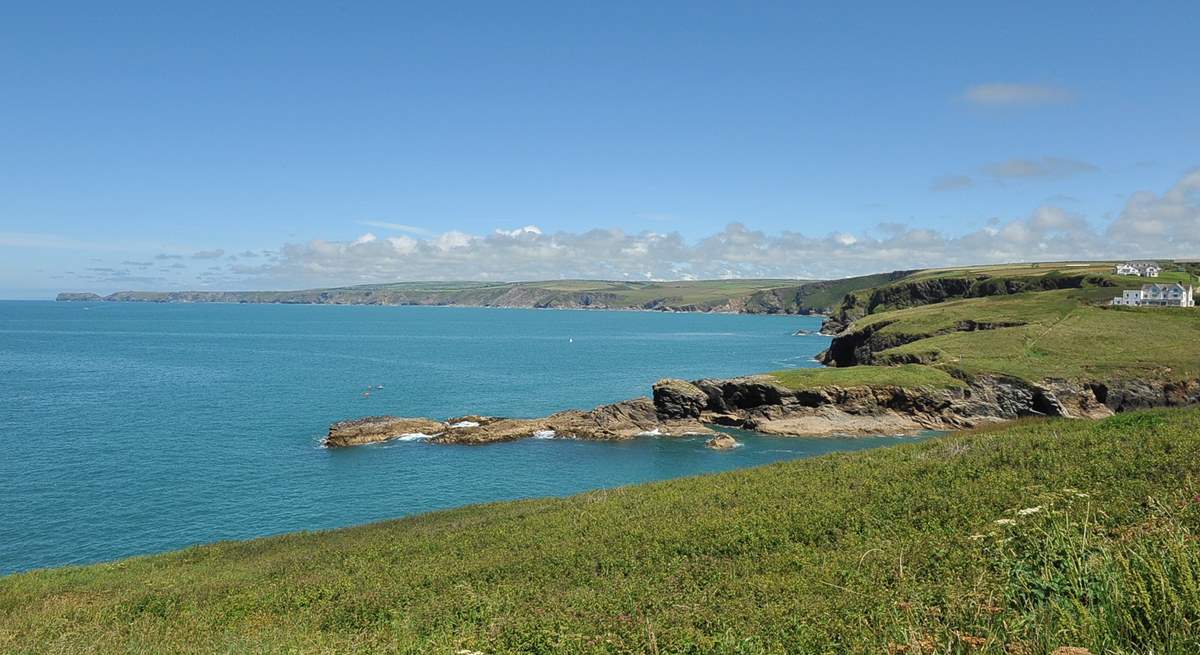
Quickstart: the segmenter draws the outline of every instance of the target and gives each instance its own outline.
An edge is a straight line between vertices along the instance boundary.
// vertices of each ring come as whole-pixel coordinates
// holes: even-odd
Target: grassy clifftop
[[[1200,642],[1200,410],[1165,410],[1121,415],[1100,422],[1036,421],[994,430],[945,436],[914,444],[555,499],[484,505],[344,530],[218,544],[109,564],[33,572],[0,579],[0,652],[286,652],[681,653],[887,652],[894,653],[1045,653],[1059,646],[1087,647],[1094,653],[1195,653]]]
[[[1195,309],[1129,308],[1103,305],[1115,292],[1105,288],[1085,288],[963,299],[874,314],[859,320],[833,341],[827,359],[841,366],[907,364],[921,364],[962,378],[982,374],[1003,375],[1035,382],[1046,379],[1091,380],[1133,379],[1174,381],[1200,378],[1200,312]],[[834,375],[826,370],[815,375]]]
[[[1021,264],[991,265],[914,271],[889,282],[849,290],[831,313],[831,326],[840,329],[864,317],[883,312],[938,303],[953,299],[1001,296],[1019,293],[1065,289],[1105,289],[1102,294],[1117,295],[1117,289],[1137,287],[1151,280],[1134,276],[1114,275],[1112,262],[1060,262]],[[1185,266],[1167,263],[1168,269],[1153,281],[1196,284],[1196,277]]]

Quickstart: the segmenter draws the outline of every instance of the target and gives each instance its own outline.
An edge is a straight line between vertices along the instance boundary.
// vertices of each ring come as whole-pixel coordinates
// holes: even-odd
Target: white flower
[[[998,519],[994,521],[995,524],[1000,525],[1012,525],[1017,522],[1013,519],[1009,519],[1005,518],[1003,519]]]
[[[1041,511],[1042,507],[1040,506],[1036,506],[1034,507],[1026,508],[1018,510],[1017,514],[1020,516],[1027,516]]]

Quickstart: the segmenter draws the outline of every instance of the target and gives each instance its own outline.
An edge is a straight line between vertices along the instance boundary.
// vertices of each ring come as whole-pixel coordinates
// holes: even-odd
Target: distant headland
[[[658,311],[799,314],[821,313],[838,304],[847,293],[903,277],[908,271],[830,281],[787,279],[706,280],[665,282],[569,280],[494,283],[482,282],[407,282],[287,291],[121,291],[104,296],[93,293],[66,292],[58,294],[57,301],[188,303],[236,303],[467,306],[484,307],[643,310]]]

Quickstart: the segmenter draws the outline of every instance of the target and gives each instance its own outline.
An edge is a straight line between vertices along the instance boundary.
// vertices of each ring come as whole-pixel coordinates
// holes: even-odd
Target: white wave
[[[540,430],[533,433],[532,438],[537,439],[552,439],[557,437],[557,433],[553,430]]]
[[[641,432],[636,435],[642,437],[653,436],[661,436],[664,434],[660,428],[656,428],[651,430]]]
[[[479,422],[471,421],[461,421],[450,425],[449,427],[454,428],[472,428],[481,426]]]
[[[396,441],[421,441],[430,439],[433,436],[427,434],[417,432],[419,433],[406,433],[396,438]]]

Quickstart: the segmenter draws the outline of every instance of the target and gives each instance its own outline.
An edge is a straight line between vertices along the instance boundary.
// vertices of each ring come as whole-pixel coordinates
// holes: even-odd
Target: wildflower
[[[1012,525],[1017,522],[1013,519],[1002,518],[1004,519],[998,519],[994,521],[995,524],[1000,525]]]
[[[1040,506],[1034,506],[1036,507],[1025,508],[1018,510],[1017,514],[1020,516],[1027,516],[1039,512],[1043,508]]]

